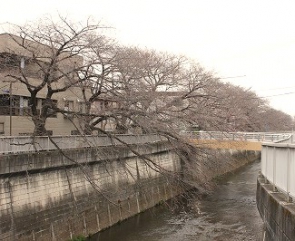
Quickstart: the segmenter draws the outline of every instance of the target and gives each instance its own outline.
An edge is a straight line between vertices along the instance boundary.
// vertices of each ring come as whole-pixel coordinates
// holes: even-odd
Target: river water
[[[125,221],[92,237],[91,241],[235,241],[262,240],[263,225],[256,206],[256,181],[258,173],[260,169],[260,162],[256,162],[247,166],[232,174],[228,175],[219,181],[213,191],[204,197],[194,196],[185,204],[177,208],[173,203],[158,206]]]

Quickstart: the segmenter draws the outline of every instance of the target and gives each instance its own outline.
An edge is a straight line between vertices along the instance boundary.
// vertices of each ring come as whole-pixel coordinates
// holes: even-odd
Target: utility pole
[[[14,82],[10,81],[9,95],[10,101],[10,136],[12,136],[12,83]]]
[[[12,96],[13,98],[12,91],[12,84],[16,82],[18,80],[14,79],[11,79],[7,80],[3,80],[3,82],[8,82],[10,83],[9,92],[10,106],[9,104],[10,120],[10,136],[12,136],[12,116],[13,108],[12,103],[13,101]],[[24,69],[25,65],[25,58],[23,57],[22,56],[19,64],[19,69],[21,74],[22,73],[22,69]]]
[[[9,104],[9,124],[10,122],[9,128],[10,132],[10,136],[12,136],[12,113],[13,109],[12,102],[12,85],[15,81],[16,83],[16,80],[3,80],[3,82],[9,82],[9,101],[10,99]]]

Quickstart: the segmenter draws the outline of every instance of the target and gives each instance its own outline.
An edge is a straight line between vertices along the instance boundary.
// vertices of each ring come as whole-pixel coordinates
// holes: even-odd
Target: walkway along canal
[[[216,186],[210,194],[202,198],[195,196],[189,200],[187,204],[172,211],[174,206],[172,202],[168,208],[166,208],[170,204],[158,206],[125,221],[93,236],[90,241],[176,241],[239,241],[262,240],[263,232],[263,224],[258,212],[256,204],[256,186],[257,176],[260,169],[260,162],[257,161],[240,169],[234,173],[229,174],[218,181]]]

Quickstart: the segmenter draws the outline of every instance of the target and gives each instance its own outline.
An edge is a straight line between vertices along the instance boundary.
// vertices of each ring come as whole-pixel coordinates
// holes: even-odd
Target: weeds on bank
[[[79,236],[76,236],[69,240],[67,241],[87,241],[87,238],[86,237],[82,235],[77,235]]]

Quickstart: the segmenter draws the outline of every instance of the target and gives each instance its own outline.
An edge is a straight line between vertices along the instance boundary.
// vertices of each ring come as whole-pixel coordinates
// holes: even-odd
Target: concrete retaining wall
[[[38,153],[1,156],[0,167],[0,234],[1,240],[68,240],[72,235],[94,233],[109,226],[155,205],[162,200],[166,200],[174,195],[177,191],[168,186],[168,177],[160,176],[157,170],[156,164],[167,170],[176,171],[179,167],[179,160],[167,147],[166,143],[157,143],[149,146],[141,145],[136,147],[136,151],[148,157],[154,163],[155,167],[148,167],[145,162],[137,157],[129,150],[124,147],[75,150],[65,152],[69,159],[55,151]]]
[[[260,175],[257,182],[257,203],[258,209],[263,220],[265,225],[264,241],[295,241],[295,202],[287,202],[287,196],[279,191],[273,191],[273,185],[265,183],[265,178],[261,175]]]
[[[173,183],[178,180],[169,174],[183,170],[183,161],[170,148],[164,141],[147,145],[142,144],[133,146],[134,151],[148,158],[149,162],[139,158],[131,150],[121,146],[71,150],[65,151],[64,155],[57,151],[42,152],[27,154],[4,155],[0,156],[0,236],[3,241],[13,241],[18,240],[22,241],[47,240],[52,241],[67,240],[78,234],[88,235],[99,231],[147,209],[155,205],[163,200],[167,200],[184,191]],[[211,162],[204,157],[204,163],[201,159],[198,164],[193,160],[191,168],[196,168],[197,172],[190,172],[192,182],[204,182],[219,174],[233,170],[255,159],[255,155],[247,158],[247,152],[235,152],[233,156],[228,152],[224,153],[217,151],[222,155]],[[159,167],[167,170],[167,175],[159,175]],[[199,175],[195,181],[193,175]],[[230,156],[235,158],[225,159]]]

